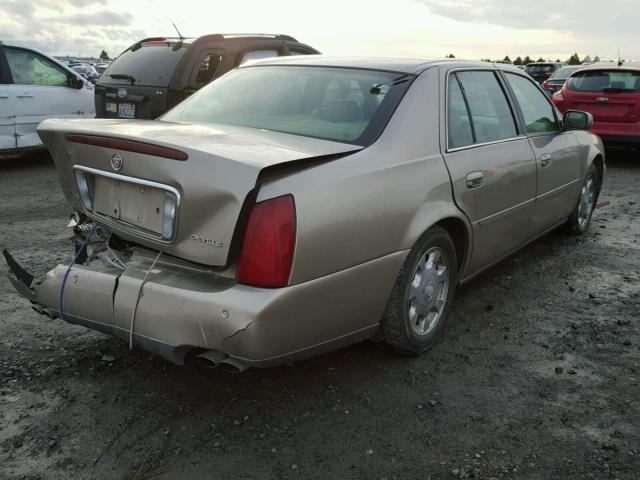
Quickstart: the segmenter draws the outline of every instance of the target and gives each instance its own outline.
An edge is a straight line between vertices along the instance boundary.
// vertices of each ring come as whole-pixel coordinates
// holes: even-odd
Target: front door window
[[[19,49],[9,48],[5,48],[5,52],[10,71],[13,78],[13,83],[19,85],[54,86],[69,87],[69,78],[67,74],[64,70],[47,59],[33,52]]]

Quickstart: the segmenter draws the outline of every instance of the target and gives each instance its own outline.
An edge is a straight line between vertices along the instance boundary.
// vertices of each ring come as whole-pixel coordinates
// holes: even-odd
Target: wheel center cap
[[[435,286],[434,286],[433,282],[429,282],[425,287],[424,294],[424,296],[427,301],[431,301],[433,298],[435,290]]]

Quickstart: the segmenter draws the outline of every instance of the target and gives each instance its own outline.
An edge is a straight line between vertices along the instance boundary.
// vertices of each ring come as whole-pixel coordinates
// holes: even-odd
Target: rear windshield
[[[579,68],[573,67],[562,67],[553,73],[553,75],[549,78],[552,79],[565,79],[569,78],[570,75],[578,69]]]
[[[168,121],[244,126],[367,146],[378,137],[414,77],[403,73],[355,69],[297,66],[256,66],[237,69],[213,82],[177,106],[160,119]]]
[[[568,80],[568,88],[574,91],[582,92],[613,93],[617,92],[624,93],[636,93],[640,92],[640,72],[633,71],[613,70],[600,70],[596,71],[585,71],[577,73]]]
[[[189,45],[182,45],[174,43],[160,42],[151,42],[147,44],[143,43],[136,49],[137,44],[123,53],[111,63],[101,78],[108,83],[118,83],[148,86],[167,87],[179,61],[187,50]]]
[[[554,67],[553,65],[549,64],[540,64],[538,65],[528,65],[525,70],[528,73],[544,73],[553,71]]]

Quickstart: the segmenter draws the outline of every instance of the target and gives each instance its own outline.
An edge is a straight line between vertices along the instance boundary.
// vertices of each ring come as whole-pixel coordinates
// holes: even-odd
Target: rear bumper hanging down
[[[264,367],[301,359],[367,339],[374,335],[394,279],[406,256],[406,251],[399,252],[313,280],[282,288],[259,288],[238,284],[235,280],[176,264],[163,257],[152,267],[155,256],[145,251],[136,251],[127,260],[123,270],[106,264],[96,257],[84,264],[74,264],[69,273],[64,292],[64,321],[80,325],[129,341],[132,314],[136,313],[132,344],[157,354],[176,364],[183,364],[186,353],[191,350],[220,352],[233,365]],[[58,265],[41,277],[35,277],[23,268],[5,250],[4,255],[12,274],[10,279],[16,290],[32,303],[33,309],[52,318],[59,318],[60,291],[68,265]],[[371,301],[362,302],[353,286],[365,284],[371,293]],[[135,308],[141,287],[143,291]]]

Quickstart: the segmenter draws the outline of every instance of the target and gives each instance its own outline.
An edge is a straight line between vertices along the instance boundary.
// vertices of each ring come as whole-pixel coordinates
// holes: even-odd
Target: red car
[[[560,91],[553,94],[552,101],[563,114],[567,110],[578,110],[592,113],[594,121],[592,131],[600,136],[606,145],[616,145],[640,147],[640,65],[624,64],[620,66],[599,64],[584,68],[575,73],[569,78]]]

